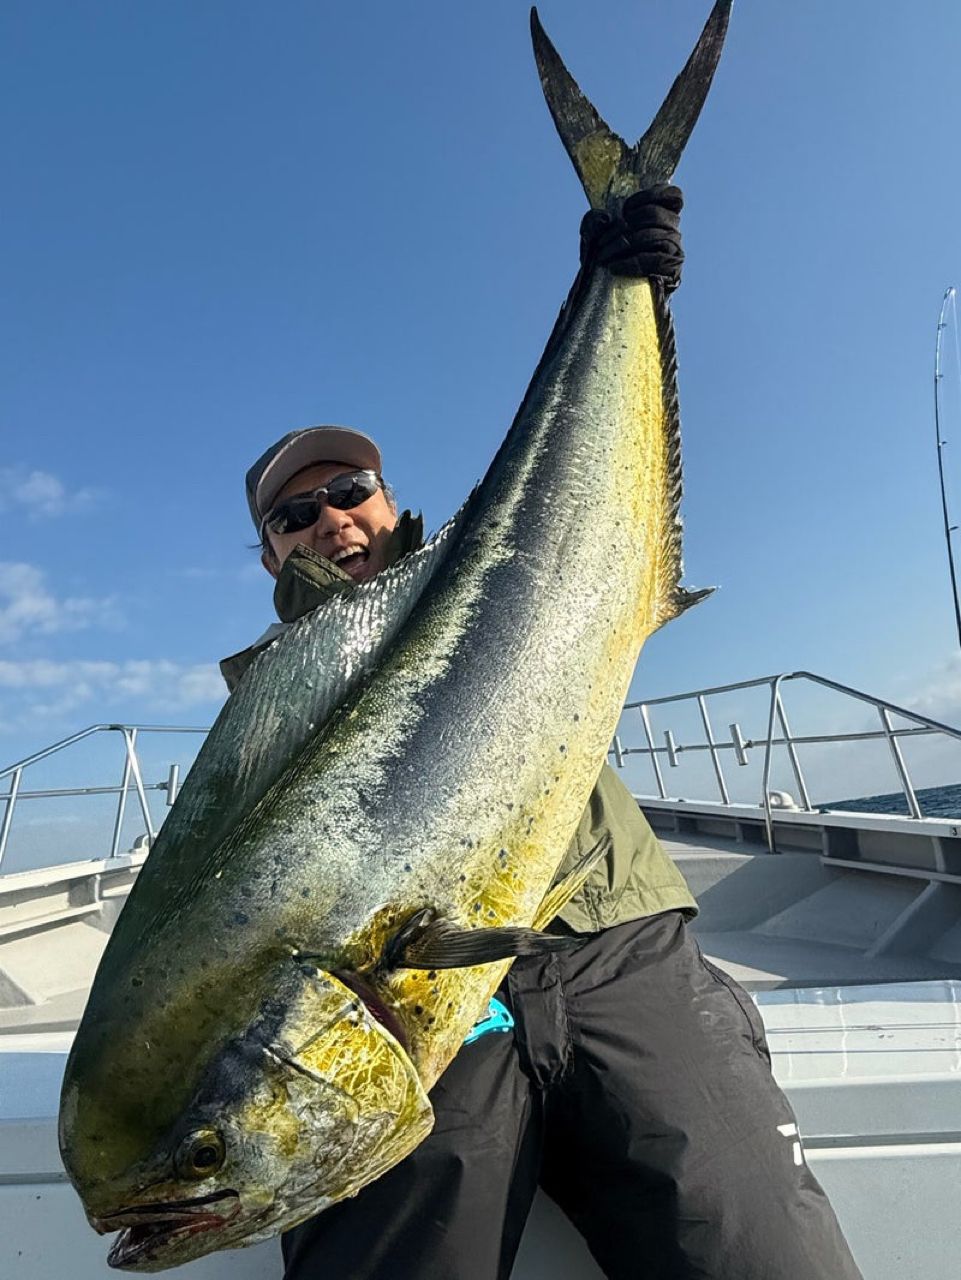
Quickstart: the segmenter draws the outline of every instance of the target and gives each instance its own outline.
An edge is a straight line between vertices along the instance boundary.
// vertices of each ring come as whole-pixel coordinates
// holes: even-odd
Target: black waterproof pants
[[[286,1280],[507,1280],[538,1183],[580,1230],[605,1274],[615,1280],[858,1280],[860,1276],[825,1195],[802,1159],[790,1106],[772,1078],[763,1028],[754,1004],[738,985],[703,960],[678,911],[608,929],[563,956],[516,961],[500,995],[516,1019],[513,1033],[486,1034],[463,1048],[431,1093],[437,1127],[413,1154],[353,1199],[341,1203],[284,1236]]]

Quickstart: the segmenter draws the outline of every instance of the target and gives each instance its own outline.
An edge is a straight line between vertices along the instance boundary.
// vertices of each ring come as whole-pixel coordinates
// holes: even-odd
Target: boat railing
[[[904,738],[939,735],[961,742],[961,731],[929,717],[828,678],[806,671],[793,671],[625,704],[620,729],[612,744],[611,755],[621,769],[627,756],[648,756],[652,767],[657,799],[668,800],[661,760],[666,759],[669,767],[677,767],[682,753],[709,752],[721,804],[732,805],[723,765],[723,753],[731,753],[738,766],[748,765],[748,750],[764,749],[760,802],[763,809],[768,848],[775,850],[772,812],[774,806],[770,784],[774,747],[784,747],[799,795],[798,809],[815,812],[797,749],[802,746],[831,743],[882,740],[887,743],[910,816],[920,820],[923,816],[900,742]],[[873,708],[880,719],[880,729],[846,733],[792,734],[784,704],[783,687],[791,681],[804,681],[833,691]],[[730,740],[716,739],[707,702],[713,696],[766,687],[769,695],[766,736],[747,739],[736,721],[729,724]],[[683,703],[696,703],[704,730],[704,741],[679,742],[670,728],[663,729],[663,745],[656,745],[651,709]],[[646,745],[625,745],[623,739],[624,716],[639,715]],[[894,727],[892,715],[911,722],[910,727]]]
[[[206,734],[207,729],[195,727],[116,724],[94,724],[0,770],[0,783],[8,779],[8,789],[0,794],[3,812],[0,822],[0,865],[5,854],[15,810],[22,801],[71,796],[118,795],[109,856],[114,859],[118,854],[128,796],[133,792],[138,800],[148,839],[152,840],[156,833],[147,798],[149,791],[166,791],[166,805],[173,805],[179,786],[179,765],[171,765],[166,780],[155,782],[144,781],[137,749],[138,736],[144,734]],[[115,786],[52,788],[24,790],[22,786],[23,775],[33,766],[95,735],[113,733],[121,735],[124,746],[124,760],[120,784]]]
[[[748,751],[760,749],[764,751],[759,802],[763,812],[768,848],[774,852],[773,812],[777,795],[770,787],[775,748],[784,748],[798,793],[797,809],[815,813],[798,748],[831,743],[886,741],[911,818],[923,817],[909,769],[900,745],[902,739],[938,735],[961,743],[961,730],[896,704],[809,671],[795,671],[626,703],[610,754],[620,769],[629,756],[643,756],[650,760],[656,791],[647,796],[669,801],[661,762],[677,768],[684,753],[709,753],[721,805],[734,807],[724,769],[724,753],[732,753],[738,767],[749,764]],[[149,842],[157,834],[146,794],[164,791],[167,806],[173,805],[179,786],[179,765],[171,764],[166,780],[145,783],[137,748],[140,734],[206,734],[206,727],[162,725],[94,724],[0,770],[0,783],[8,781],[7,791],[0,791],[0,865],[6,851],[15,812],[21,801],[71,796],[117,795],[109,857],[117,857],[129,795],[136,796]],[[111,786],[23,789],[24,774],[35,765],[81,742],[101,734],[120,734],[124,747],[120,784]],[[791,730],[785,706],[784,686],[793,681],[805,681],[872,708],[880,719],[879,729],[840,733],[795,734]],[[729,723],[729,740],[716,738],[707,701],[717,696],[766,687],[768,691],[767,730],[763,737],[746,737],[737,721]],[[695,703],[703,728],[703,740],[681,742],[670,727],[662,729],[663,746],[656,743],[651,710]],[[639,716],[645,745],[626,745],[624,739],[625,717]],[[894,726],[892,716],[908,721],[909,727]],[[717,798],[703,797],[706,803],[717,804]]]

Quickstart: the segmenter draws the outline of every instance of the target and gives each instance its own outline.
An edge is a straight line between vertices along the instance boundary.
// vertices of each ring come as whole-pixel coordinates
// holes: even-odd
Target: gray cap
[[[252,518],[259,535],[263,518],[270,510],[278,493],[294,475],[308,466],[324,463],[342,463],[382,474],[382,458],[378,446],[365,434],[346,427],[323,425],[292,431],[271,446],[249,469],[246,476],[246,494]]]

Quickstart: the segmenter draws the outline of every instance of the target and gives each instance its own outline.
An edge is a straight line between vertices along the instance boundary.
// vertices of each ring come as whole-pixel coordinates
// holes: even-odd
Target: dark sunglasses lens
[[[279,534],[303,531],[315,523],[319,517],[322,505],[318,499],[312,496],[305,496],[292,499],[278,506],[267,519],[266,523],[272,532]]]
[[[357,506],[372,496],[378,487],[377,478],[372,473],[363,472],[337,477],[326,486],[328,504],[338,510],[347,510]]]
[[[323,499],[310,494],[295,497],[279,505],[265,520],[266,526],[275,534],[294,533],[307,529],[317,521],[324,503],[338,510],[349,510],[359,505],[373,495],[379,487],[377,476],[373,472],[363,471],[336,477],[320,491],[325,495]]]

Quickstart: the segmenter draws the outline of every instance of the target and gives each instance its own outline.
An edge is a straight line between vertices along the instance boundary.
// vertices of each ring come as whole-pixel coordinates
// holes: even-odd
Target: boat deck
[[[924,822],[925,840],[918,839],[918,823],[902,834],[903,820],[851,815],[790,814],[779,823],[780,853],[773,855],[757,842],[757,813],[729,817],[726,829],[716,814],[661,807],[643,802],[646,813],[698,899],[700,913],[693,927],[704,953],[751,991],[788,987],[821,987],[961,978],[961,876],[954,871],[956,827],[937,821]],[[136,854],[0,877],[0,1032],[61,1032],[75,1029],[109,932],[145,854]],[[831,852],[838,830],[845,835],[840,857]]]
[[[885,930],[920,893],[913,877],[905,887],[889,874],[828,867],[807,853],[745,853],[744,844],[731,837],[666,837],[661,842],[684,874],[698,901],[700,912],[692,927],[705,954],[750,990],[928,980],[961,974],[961,950],[951,955],[913,954],[906,949],[879,950],[877,945]]]
[[[757,809],[719,814],[707,806],[695,810],[644,800],[643,809],[696,896],[701,911],[693,927],[704,953],[750,990],[922,981],[961,977],[961,877],[958,873],[958,825],[936,820],[914,821],[875,815],[787,813],[778,817],[776,855],[760,844],[762,824]]]

